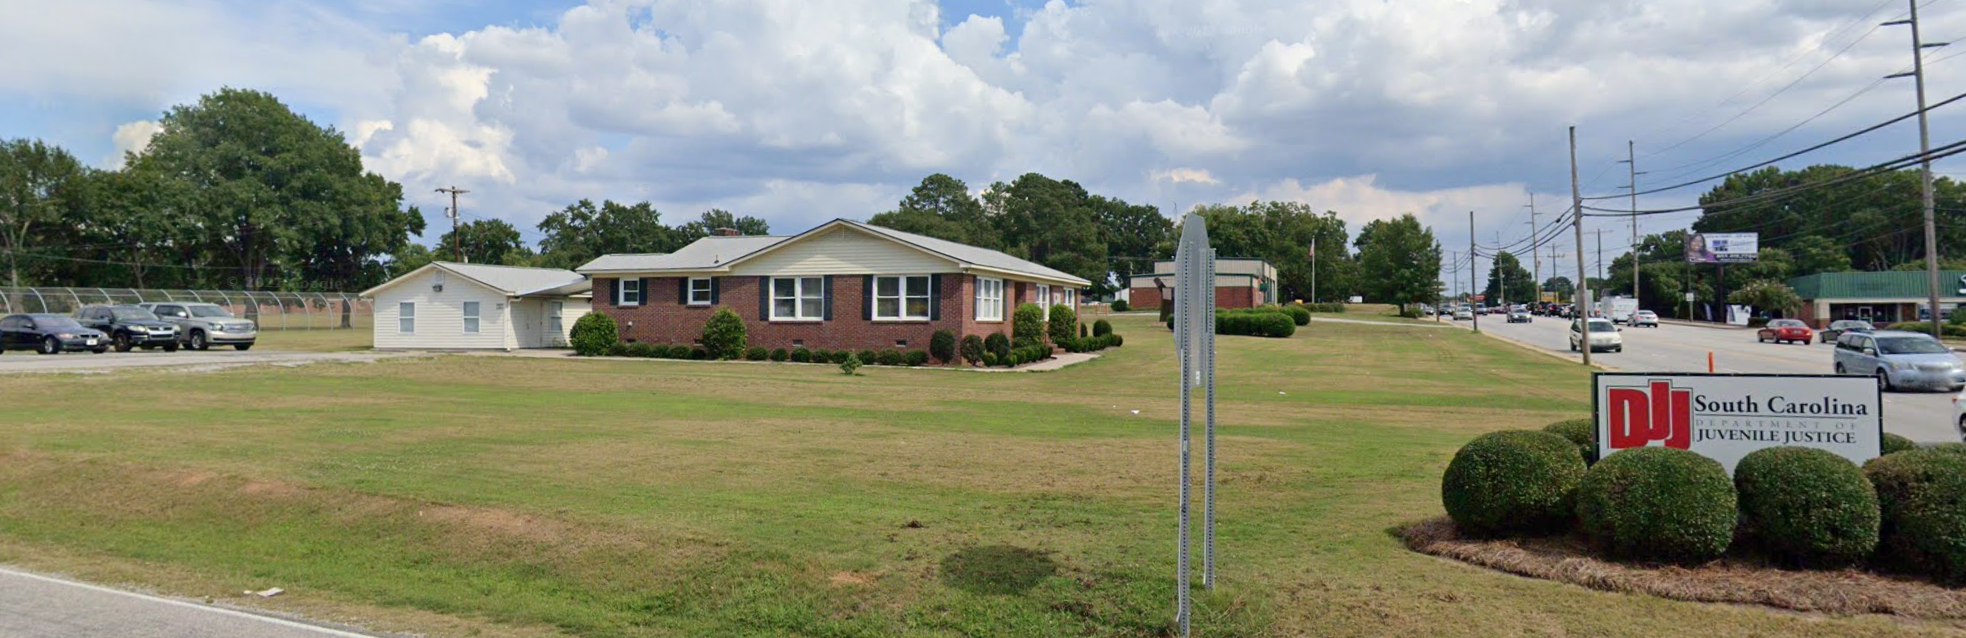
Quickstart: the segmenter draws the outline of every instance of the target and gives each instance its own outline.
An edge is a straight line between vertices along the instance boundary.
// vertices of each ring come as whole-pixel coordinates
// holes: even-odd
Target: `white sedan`
[[[1569,333],[1569,346],[1572,351],[1578,351],[1586,339],[1580,331],[1587,322],[1589,331],[1588,346],[1593,352],[1600,351],[1622,352],[1622,343],[1621,330],[1611,320],[1602,318],[1591,318],[1584,322],[1572,321]]]

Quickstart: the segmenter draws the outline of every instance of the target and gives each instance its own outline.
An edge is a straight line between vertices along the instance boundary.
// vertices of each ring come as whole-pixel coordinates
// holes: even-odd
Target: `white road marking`
[[[111,594],[190,609],[194,609],[221,615],[253,620],[283,627],[308,631],[339,638],[377,638],[373,635],[357,633],[215,606],[116,589],[0,567],[0,573],[12,576],[103,593]]]

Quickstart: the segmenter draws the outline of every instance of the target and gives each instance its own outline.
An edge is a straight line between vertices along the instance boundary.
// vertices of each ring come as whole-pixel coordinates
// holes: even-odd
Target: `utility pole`
[[[1585,211],[1582,204],[1580,179],[1578,173],[1576,154],[1576,127],[1572,125],[1569,129],[1570,167],[1573,196],[1573,227],[1577,249],[1577,269],[1580,276],[1577,285],[1577,307],[1580,313],[1578,316],[1582,356],[1582,362],[1587,366],[1591,365],[1592,358],[1589,337],[1589,289],[1584,267],[1582,244],[1583,230],[1582,221],[1585,217]]]
[[[1637,201],[1636,176],[1646,173],[1635,170],[1635,143],[1628,139],[1628,159],[1622,162],[1628,164],[1630,180],[1629,184],[1631,209],[1631,254],[1633,269],[1633,296],[1635,300],[1642,299],[1640,284],[1639,237],[1637,231]]]
[[[1535,297],[1534,301],[1540,309],[1541,297],[1540,253],[1537,252],[1535,243],[1538,237],[1538,229],[1536,222],[1535,200],[1533,190],[1530,194],[1530,201],[1527,206],[1530,215],[1531,239],[1529,252],[1532,256],[1532,281],[1534,285]]]
[[[1606,280],[1604,269],[1605,265],[1602,252],[1603,247],[1602,240],[1603,234],[1610,229],[1599,229],[1593,232],[1596,237],[1596,269],[1599,275],[1599,280]],[[1606,283],[1608,286],[1608,279]]]
[[[468,263],[461,250],[461,235],[458,230],[459,222],[458,196],[470,192],[470,191],[453,187],[434,189],[440,193],[449,193],[451,197],[451,205],[448,211],[448,215],[453,223],[454,255],[459,263]]]
[[[1502,307],[1505,314],[1507,310],[1506,281],[1506,273],[1499,271],[1499,260],[1491,257],[1491,271],[1497,280],[1498,288],[1497,305]],[[1496,231],[1497,258],[1501,252],[1502,241],[1500,231]]]
[[[1314,304],[1318,303],[1317,284],[1317,257],[1316,250],[1317,242],[1314,234],[1311,242],[1310,253],[1310,257],[1312,268],[1311,276],[1312,302]]]
[[[1921,148],[1921,182],[1923,202],[1925,244],[1930,322],[1929,328],[1935,338],[1941,338],[1941,328],[1939,302],[1938,250],[1936,241],[1934,192],[1931,171],[1928,121],[1922,57],[1923,49],[1943,47],[1950,43],[1926,43],[1922,42],[1918,14],[1918,0],[1908,0],[1910,11],[1908,19],[1885,22],[1884,26],[1909,25],[1911,33],[1914,68],[1910,74],[1915,80]],[[1892,74],[1886,79],[1902,77],[1908,74]]]
[[[1475,250],[1475,238],[1474,211],[1469,211],[1470,227],[1470,287],[1469,294],[1471,302],[1476,290],[1480,290],[1476,281],[1477,263],[1477,254]],[[1472,312],[1473,330],[1478,333],[1480,312]]]

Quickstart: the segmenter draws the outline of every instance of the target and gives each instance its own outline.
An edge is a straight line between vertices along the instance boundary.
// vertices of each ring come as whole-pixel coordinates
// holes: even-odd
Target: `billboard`
[[[1686,236],[1686,260],[1690,263],[1751,263],[1756,261],[1758,256],[1758,233],[1691,233]]]
[[[1825,449],[1859,464],[1881,455],[1881,393],[1872,377],[1832,375],[1756,375],[1669,373],[1598,373],[1594,375],[1594,411],[1599,458],[1625,448],[1663,446],[1689,450],[1719,461],[1731,474],[1737,462],[1751,452],[1768,447],[1797,446]]]

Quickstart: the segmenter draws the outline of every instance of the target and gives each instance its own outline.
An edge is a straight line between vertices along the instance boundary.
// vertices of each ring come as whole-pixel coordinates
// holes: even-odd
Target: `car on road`
[[[1966,387],[1966,365],[1947,347],[1929,335],[1914,332],[1885,330],[1868,333],[1845,333],[1838,338],[1833,356],[1834,370],[1837,374],[1874,376],[1880,390],[1924,388],[1956,391]]]
[[[1954,422],[1956,426],[1956,432],[1961,438],[1962,442],[1966,442],[1966,402],[1962,402],[1961,398],[1966,398],[1966,391],[1962,391],[1962,393],[1954,396],[1952,400],[1954,407]]]
[[[256,343],[256,325],[252,321],[234,316],[230,311],[216,304],[206,303],[145,303],[138,306],[177,326],[179,343],[193,350],[208,350],[212,345],[231,346],[240,351],[248,350]]]
[[[1659,317],[1655,312],[1647,310],[1641,310],[1634,313],[1630,321],[1630,325],[1637,327],[1650,327],[1655,328],[1659,327]]]
[[[1765,326],[1757,330],[1757,342],[1793,343],[1808,344],[1814,340],[1814,334],[1803,321],[1792,319],[1777,319],[1771,321]]]
[[[73,318],[65,315],[36,313],[32,314],[17,314],[0,317],[0,353],[10,350],[34,350],[42,354],[55,354],[70,350],[80,351],[85,350],[99,354],[108,350],[109,338],[104,333],[83,326]]]
[[[1457,321],[1464,320],[1472,320],[1474,317],[1474,312],[1468,307],[1464,306],[1457,309],[1453,312],[1452,319]]]
[[[1532,317],[1526,309],[1520,307],[1511,310],[1507,316],[1507,323],[1528,323],[1532,322]]]
[[[1833,343],[1844,333],[1866,333],[1876,330],[1870,322],[1861,320],[1840,320],[1831,322],[1829,326],[1818,332],[1821,343]]]
[[[1582,321],[1571,321],[1569,335],[1569,343],[1571,351],[1579,351],[1585,342],[1592,351],[1601,351],[1622,352],[1622,345],[1621,329],[1608,319],[1600,318],[1592,318]],[[1583,334],[1587,324],[1588,338]]]
[[[111,345],[119,352],[127,352],[133,348],[152,349],[161,347],[167,352],[175,352],[179,347],[177,326],[161,319],[149,311],[134,305],[95,305],[83,307],[76,315],[76,320],[83,325],[101,331],[109,336]]]

